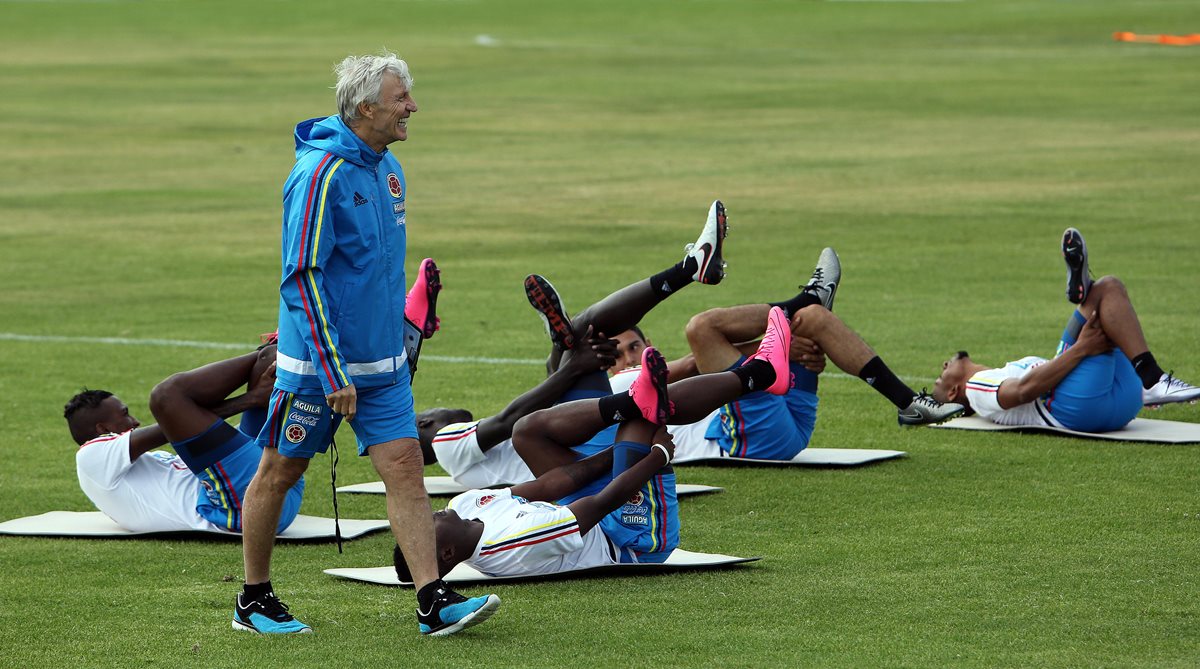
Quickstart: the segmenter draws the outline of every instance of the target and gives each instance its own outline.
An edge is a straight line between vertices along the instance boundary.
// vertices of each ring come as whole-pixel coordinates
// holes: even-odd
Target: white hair
[[[358,108],[361,103],[375,104],[379,102],[384,74],[390,72],[399,78],[407,89],[411,89],[413,82],[407,63],[395,54],[384,50],[377,56],[348,56],[334,68],[337,78],[335,89],[336,99],[341,119],[348,125],[360,119]]]

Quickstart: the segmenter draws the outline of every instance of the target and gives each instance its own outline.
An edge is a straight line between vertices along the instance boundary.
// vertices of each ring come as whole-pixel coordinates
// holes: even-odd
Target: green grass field
[[[996,364],[1028,354],[1051,355],[1067,315],[1058,235],[1070,225],[1087,235],[1094,272],[1125,278],[1158,360],[1185,380],[1200,381],[1200,231],[1198,223],[1200,49],[1113,43],[1112,31],[1185,34],[1200,31],[1200,7],[1190,0],[891,2],[687,1],[367,2],[0,2],[0,518],[92,508],[78,487],[61,405],[83,385],[114,390],[146,421],[148,390],[168,374],[229,355],[229,349],[91,342],[92,337],[254,344],[276,321],[280,187],[292,161],[292,125],[333,111],[331,66],[346,55],[392,48],[412,64],[419,110],[398,153],[408,177],[409,268],[432,255],[444,271],[443,328],[424,354],[537,361],[547,346],[519,285],[529,271],[549,276],[574,309],[677,261],[716,196],[730,207],[729,279],[718,287],[693,286],[662,306],[643,325],[667,355],[684,353],[687,317],[707,307],[788,298],[825,245],[839,249],[845,273],[836,308],[914,386],[930,385],[942,360],[960,347]],[[0,665],[16,667],[493,666],[1194,667],[1199,656],[1197,448],[1105,443],[1046,437],[897,429],[892,407],[857,380],[833,373],[824,381],[815,447],[901,448],[907,459],[855,470],[684,469],[680,481],[726,486],[727,493],[682,502],[685,548],[765,557],[751,567],[710,573],[497,586],[505,608],[488,624],[443,641],[417,638],[411,591],[338,582],[322,568],[386,564],[392,540],[385,534],[349,543],[341,556],[330,545],[280,546],[273,580],[287,603],[318,632],[309,638],[265,639],[233,633],[228,624],[242,569],[237,542],[0,538]],[[487,416],[539,379],[539,365],[426,361],[415,386],[418,406],[461,405]],[[327,457],[314,460],[303,513],[331,516]],[[383,517],[382,498],[340,496],[344,517]],[[374,480],[369,461],[343,456],[338,483]],[[1200,406],[1172,406],[1142,415],[1200,423]]]

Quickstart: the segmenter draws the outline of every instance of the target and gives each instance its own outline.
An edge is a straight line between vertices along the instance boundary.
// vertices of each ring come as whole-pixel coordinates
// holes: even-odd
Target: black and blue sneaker
[[[417,614],[420,634],[432,636],[443,636],[453,634],[487,620],[499,609],[501,602],[500,598],[494,594],[468,599],[448,588],[444,582],[437,581],[434,599],[429,611],[424,613],[418,605]]]
[[[232,624],[233,629],[261,634],[303,634],[312,632],[312,628],[293,617],[288,611],[288,607],[280,601],[272,591],[246,603],[243,598],[244,593],[238,593]]]
[[[1062,249],[1064,260],[1068,268],[1066,293],[1069,301],[1074,304],[1081,304],[1085,300],[1092,283],[1089,273],[1088,261],[1086,244],[1080,232],[1074,228],[1069,228],[1064,231],[1062,242]]]

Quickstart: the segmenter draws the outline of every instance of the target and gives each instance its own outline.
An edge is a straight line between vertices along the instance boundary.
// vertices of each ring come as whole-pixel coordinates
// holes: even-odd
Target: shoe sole
[[[1195,404],[1200,401],[1200,397],[1194,396],[1184,396],[1176,398],[1172,397],[1154,399],[1148,402],[1144,401],[1143,407],[1158,408],[1164,405],[1173,404]]]
[[[725,209],[722,203],[718,200],[713,205],[716,209],[716,238],[714,244],[710,245],[706,243],[699,246],[705,257],[698,270],[699,282],[708,285],[717,285],[724,277],[724,272],[721,266],[722,259],[723,241],[727,234],[727,221]]]
[[[832,311],[841,276],[841,270],[840,259],[833,249],[829,249],[833,255],[833,264],[836,265],[838,278],[835,280],[827,281],[825,286],[828,291],[828,299],[823,301],[823,305],[827,310]]]
[[[232,629],[258,635],[267,635],[251,625],[238,621],[236,618],[231,620]],[[294,632],[282,633],[278,633],[275,635],[284,636],[294,634],[307,634],[312,633],[312,627],[305,627],[304,629]]]
[[[650,377],[656,394],[655,423],[659,425],[666,424],[671,415],[667,390],[667,384],[669,372],[666,362],[660,352],[651,348],[644,353],[642,363],[644,368]]]
[[[553,287],[548,281],[539,275],[534,274],[526,277],[524,285],[527,298],[532,307],[541,315],[547,330],[548,335],[556,346],[568,350],[575,347],[575,337],[571,325],[561,301]]]
[[[923,420],[919,415],[914,421],[906,421],[903,415],[898,415],[898,424],[903,427],[916,427],[928,425],[939,425],[959,416],[966,412],[964,407],[940,419],[932,421]]]
[[[1081,304],[1086,298],[1088,290],[1087,282],[1088,276],[1088,261],[1086,244],[1080,232],[1073,228],[1068,228],[1064,233],[1062,244],[1063,256],[1068,268],[1067,299],[1074,304]],[[1071,251],[1067,248],[1074,242],[1078,242],[1078,251]]]
[[[457,622],[442,628],[429,632],[426,636],[438,637],[453,634],[486,621],[498,611],[501,601],[497,595],[489,595],[487,602],[478,609]]]
[[[435,262],[431,259],[422,264],[426,286],[425,290],[428,307],[425,320],[421,325],[422,336],[426,339],[431,338],[437,330],[436,305],[437,297],[442,287],[440,279],[440,271]]]
[[[1186,400],[1164,401],[1157,401],[1153,403],[1143,404],[1144,408],[1155,410],[1161,409],[1163,406],[1173,404],[1181,404],[1196,405],[1200,400],[1196,399],[1184,399]]]

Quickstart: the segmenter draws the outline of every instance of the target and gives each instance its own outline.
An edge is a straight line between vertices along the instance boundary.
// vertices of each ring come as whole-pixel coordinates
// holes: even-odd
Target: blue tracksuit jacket
[[[284,186],[278,353],[276,388],[302,394],[327,394],[353,383],[359,391],[407,380],[402,336],[405,301],[405,182],[401,165],[390,152],[377,153],[361,140],[337,116],[303,121],[295,129],[296,162]]]

